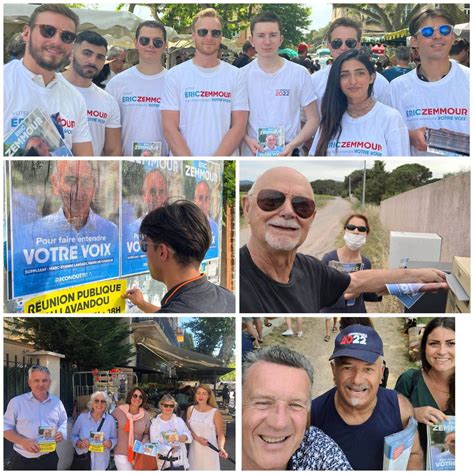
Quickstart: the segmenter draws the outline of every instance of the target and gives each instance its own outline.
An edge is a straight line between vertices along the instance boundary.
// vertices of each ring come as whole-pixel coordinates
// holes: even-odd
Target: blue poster
[[[12,169],[12,210],[12,247],[13,298],[119,277],[119,236],[117,223],[118,219],[119,187],[118,162],[66,161],[52,162],[12,162]],[[29,196],[32,192],[43,201],[37,206],[40,211],[37,217],[31,212],[26,222],[23,207],[15,205],[19,198],[17,194],[22,193],[24,202],[28,202]]]
[[[149,272],[146,255],[140,250],[139,231],[142,220],[147,213],[166,204],[169,198],[181,195],[182,167],[180,162],[176,160],[147,160],[143,161],[124,161],[122,165],[122,262],[121,275],[126,276]]]

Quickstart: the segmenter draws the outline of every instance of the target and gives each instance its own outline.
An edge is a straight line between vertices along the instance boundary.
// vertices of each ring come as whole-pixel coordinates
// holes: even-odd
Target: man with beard
[[[239,69],[218,59],[222,36],[222,20],[215,10],[210,8],[201,11],[194,18],[192,24],[192,35],[196,49],[195,57],[171,69],[167,76],[165,83],[166,89],[162,107],[165,136],[174,156],[230,156],[236,153],[245,132],[249,111],[245,85],[239,78]]]
[[[334,351],[330,358],[335,384],[333,388],[313,400],[311,407],[311,424],[321,429],[340,446],[354,470],[383,470],[384,437],[402,431],[407,425],[410,417],[414,417],[414,410],[409,400],[398,392],[380,386],[383,376],[383,343],[378,333],[371,327],[355,324],[344,328],[336,338]],[[423,455],[417,431],[407,466],[408,470],[423,470]]]
[[[244,313],[318,313],[320,308],[333,305],[343,294],[347,300],[365,292],[386,293],[386,283],[426,283],[420,291],[435,291],[447,288],[445,273],[435,269],[366,270],[349,274],[343,273],[327,266],[312,256],[297,253],[297,249],[305,240],[316,214],[313,190],[306,177],[292,168],[276,167],[265,172],[257,179],[243,200],[244,215],[250,225],[251,235],[248,244],[240,249],[240,311]]]
[[[93,148],[95,156],[121,156],[121,136],[120,111],[116,100],[109,94],[101,89],[93,83],[92,79],[98,75],[104,66],[107,49],[107,41],[100,35],[92,31],[85,30],[78,35],[73,50],[71,67],[63,73],[64,78],[74,86],[82,95],[86,101],[89,127],[91,133]]]
[[[118,103],[121,111],[122,131],[122,150],[123,156],[133,156],[134,142],[140,142],[141,148],[159,149],[162,156],[168,156],[168,147],[164,139],[161,110],[161,104],[164,91],[165,75],[169,72],[162,66],[162,55],[167,45],[167,36],[165,26],[157,21],[149,20],[139,24],[136,30],[134,43],[138,53],[139,60],[138,64],[115,76],[107,84],[106,91],[112,95]]]
[[[25,55],[21,61],[12,61],[4,67],[4,135],[15,129],[29,113],[38,108],[48,117],[50,117],[74,155],[91,156],[93,152],[90,133],[88,128],[86,104],[81,95],[56,72],[61,69],[69,58],[79,24],[79,19],[73,11],[61,4],[44,4],[34,10],[28,24],[24,26],[23,35],[26,45]]]

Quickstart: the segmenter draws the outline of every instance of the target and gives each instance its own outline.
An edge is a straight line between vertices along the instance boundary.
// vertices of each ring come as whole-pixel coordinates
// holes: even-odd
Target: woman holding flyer
[[[153,443],[165,444],[168,451],[172,450],[170,456],[178,458],[173,462],[172,469],[170,462],[166,461],[160,469],[181,470],[187,470],[189,467],[187,456],[187,451],[185,443],[192,443],[192,436],[183,419],[179,417],[174,413],[177,408],[177,402],[171,395],[165,394],[159,401],[160,414],[152,420],[150,430],[150,441]],[[162,449],[161,453],[164,454]]]
[[[340,271],[350,273],[357,271],[371,269],[371,261],[366,257],[361,254],[361,249],[365,244],[370,231],[370,227],[367,217],[361,214],[352,214],[346,220],[344,226],[344,240],[345,244],[341,247],[325,254],[322,259],[323,263]],[[381,298],[374,293],[364,293],[354,299],[347,300],[342,297],[332,307],[326,307],[321,309],[321,313],[367,313],[364,301],[380,301]],[[333,326],[333,332],[337,332],[336,321],[332,324],[332,317],[326,317],[326,333],[323,341],[329,342],[330,337],[331,324]]]
[[[420,346],[420,354],[422,365],[422,369],[409,369],[400,376],[394,388],[410,400],[414,408],[415,417],[418,422],[418,427],[421,445],[426,455],[427,439],[427,430],[426,425],[431,426],[447,420],[447,415],[455,415],[455,317],[438,317],[432,319],[427,325],[423,333]]]
[[[335,61],[331,68],[325,93],[322,100],[320,125],[313,142],[309,155],[324,156],[362,156],[366,157],[387,156],[405,156],[410,155],[409,136],[407,127],[398,111],[374,99],[372,94],[376,75],[374,66],[366,54],[362,50],[352,49],[340,55]]]
[[[194,405],[189,407],[187,411],[187,422],[193,438],[193,441],[190,448],[189,457],[190,470],[220,470],[219,456],[227,460],[228,455],[224,448],[225,439],[222,416],[218,409],[214,394],[210,387],[201,383],[195,390]],[[210,448],[208,442],[220,451],[216,452]]]
[[[149,441],[150,416],[147,411],[147,397],[145,393],[142,389],[136,387],[128,392],[126,399],[126,403],[117,407],[111,415],[118,421],[118,441],[114,453],[114,459],[117,470],[133,470],[134,453],[133,448],[134,441],[138,440],[145,443]]]
[[[106,470],[109,464],[111,451],[117,443],[117,432],[114,418],[107,413],[111,400],[105,392],[95,391],[91,396],[87,405],[88,411],[80,414],[76,420],[72,429],[71,440],[75,449],[71,470]]]

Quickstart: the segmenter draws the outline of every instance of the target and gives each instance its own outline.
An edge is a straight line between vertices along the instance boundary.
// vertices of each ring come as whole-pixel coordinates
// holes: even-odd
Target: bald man
[[[29,294],[98,280],[118,275],[119,266],[118,251],[118,229],[116,225],[93,211],[91,205],[95,198],[98,185],[98,174],[97,163],[89,161],[63,160],[57,162],[50,179],[53,193],[62,203],[57,211],[43,217],[22,228],[15,228],[16,215],[13,216],[14,238],[14,274],[16,289]],[[118,181],[118,176],[110,176],[111,180]]]
[[[251,235],[248,244],[240,249],[240,311],[244,313],[318,313],[321,307],[332,306],[342,294],[347,300],[364,292],[386,293],[385,283],[408,283],[419,282],[428,283],[423,287],[423,291],[434,291],[447,288],[444,272],[433,269],[368,270],[349,274],[342,273],[322,264],[319,260],[311,256],[297,253],[297,249],[305,240],[316,214],[312,187],[306,177],[292,168],[276,167],[265,172],[257,179],[243,200],[244,215],[250,225]]]

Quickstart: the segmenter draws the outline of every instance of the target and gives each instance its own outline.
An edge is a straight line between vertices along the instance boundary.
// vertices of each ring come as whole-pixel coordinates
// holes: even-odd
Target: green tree
[[[34,317],[16,318],[12,327],[12,334],[20,337],[20,341],[33,344],[37,350],[46,350],[60,353],[65,355],[67,360],[82,370],[89,370],[95,368],[102,370],[108,370],[117,366],[126,365],[133,353],[133,345],[127,342],[127,338],[132,332],[128,323],[118,318],[102,318],[80,317],[75,316],[66,318],[58,317]]]
[[[236,381],[236,371],[234,370],[220,377],[219,378],[220,381]],[[227,366],[230,368],[236,368],[236,364],[235,359],[234,357],[233,360],[230,361]]]
[[[235,322],[234,318],[226,317],[221,318],[197,317],[184,324],[184,327],[192,332],[196,351],[208,355],[212,355],[218,350],[217,358],[222,360],[227,364],[231,359],[235,343]]]
[[[366,169],[366,183],[365,202],[367,203],[379,204],[386,190],[386,185],[389,174],[385,169],[385,162],[378,160],[376,160],[372,169]],[[352,184],[353,194],[360,200],[362,200],[363,184],[362,180],[363,178],[363,170],[358,170],[350,175],[354,177]],[[345,180],[349,180],[347,176]]]
[[[236,187],[235,178],[236,174],[235,160],[225,160],[224,163],[224,173],[223,196],[224,204],[228,203],[231,208],[235,205],[235,191]]]
[[[427,184],[432,177],[432,172],[425,166],[415,163],[405,164],[398,167],[391,172],[387,180],[387,190],[383,197],[386,198],[399,194],[418,187]]]
[[[189,350],[195,351],[195,347],[193,338],[191,333],[187,331],[184,331],[184,340],[182,344],[181,345],[182,348]]]

